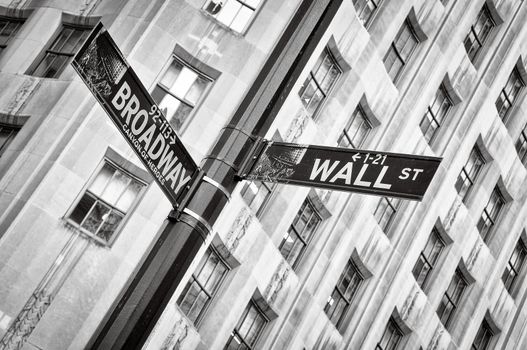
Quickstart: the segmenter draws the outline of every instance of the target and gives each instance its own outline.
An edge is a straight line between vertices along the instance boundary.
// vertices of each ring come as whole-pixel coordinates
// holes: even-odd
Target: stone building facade
[[[145,344],[144,349],[400,349],[527,349],[527,267],[527,130],[526,101],[527,8],[522,0],[348,0],[343,3],[271,127],[267,139],[443,157],[440,167],[422,202],[247,181],[240,182],[206,242]],[[0,0],[0,349],[83,349],[156,239],[172,206],[69,64],[72,55],[98,21],[102,21],[199,165],[240,103],[301,1],[295,0],[75,0]]]

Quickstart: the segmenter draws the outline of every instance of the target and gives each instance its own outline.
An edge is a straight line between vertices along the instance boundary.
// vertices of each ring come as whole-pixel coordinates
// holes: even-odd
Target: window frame
[[[482,170],[487,162],[477,142],[472,148],[470,153],[457,178],[454,186],[458,194],[462,197],[462,200],[465,204],[479,177],[481,176]],[[473,175],[473,178],[471,178],[472,174],[472,170],[475,166],[470,169],[470,171],[467,171],[467,165],[469,165],[473,154],[475,155],[477,161],[480,161],[481,163]],[[466,188],[465,193],[461,196],[461,191],[466,183],[466,179],[471,184]],[[460,180],[463,173],[466,178],[461,180],[462,182],[459,186]],[[476,162],[473,163],[476,164]]]
[[[324,311],[328,318],[341,333],[343,322],[347,315],[355,297],[356,297],[366,278],[360,271],[353,259],[350,256],[331,294],[328,299]],[[352,274],[350,280],[354,282],[358,279],[358,282],[353,287],[353,292],[348,299],[345,295],[352,284],[348,285],[344,291],[340,290],[342,286],[339,286],[347,274],[348,270],[352,270]],[[341,300],[345,302],[345,307],[341,310],[341,314],[334,321],[333,316],[338,308],[334,308],[330,316],[328,313],[334,302],[339,303]],[[335,294],[339,297],[338,301],[333,297]],[[332,301],[330,305],[330,300]],[[357,279],[354,277],[357,276]]]
[[[25,74],[40,78],[51,79],[59,79],[62,74],[71,61],[76,52],[63,52],[53,49],[53,47],[61,37],[64,30],[69,29],[76,31],[82,31],[84,32],[81,36],[76,44],[80,46],[87,38],[94,27],[90,25],[81,25],[62,22],[56,33],[45,48],[30,67]],[[48,77],[45,75],[34,75],[49,54],[58,57],[66,57],[67,59],[52,77]],[[44,72],[49,71],[49,65],[48,67]],[[55,58],[51,61],[54,62]]]
[[[437,308],[436,313],[440,321],[447,330],[455,318],[456,312],[460,307],[469,285],[469,282],[462,272],[460,268],[456,266],[456,269],[448,286],[443,295]],[[457,300],[453,301],[453,296],[448,295],[448,292],[454,282],[454,278],[458,279],[457,283],[463,283],[462,289],[457,298]],[[448,305],[452,305],[452,308],[449,313],[446,320],[443,323],[443,315],[444,315]],[[448,304],[444,306],[443,313],[442,315],[439,314],[439,310],[444,302],[446,297]],[[454,294],[457,290],[457,285],[454,292]]]
[[[198,265],[192,274],[176,302],[182,313],[198,327],[206,314],[215,297],[218,293],[225,281],[231,269],[228,263],[223,258],[212,244],[211,244],[206,250]],[[214,286],[212,291],[209,292],[198,280],[199,276],[207,264],[208,260],[213,253],[218,258],[218,264],[222,264],[226,269]],[[184,311],[181,305],[187,295],[193,283],[195,283],[199,288],[198,296],[202,291],[209,298],[198,313],[195,319],[192,319],[188,313]],[[188,311],[192,310],[198,298],[196,298]],[[201,267],[198,276],[195,276],[197,269]],[[215,266],[209,278],[209,280],[216,268]]]
[[[486,319],[483,319],[483,320],[473,341],[471,346],[471,350],[488,350],[493,338],[495,334],[492,328],[489,324]],[[483,344],[479,343],[476,347],[475,342],[478,338],[482,337],[481,334],[483,331],[483,336],[490,335],[486,340],[484,347],[479,347]],[[482,340],[485,341],[485,339]]]
[[[527,122],[522,130],[521,130],[517,140],[515,144],[515,147],[518,157],[524,166],[525,167],[527,168]]]
[[[518,99],[520,95],[523,91],[526,85],[517,66],[515,65],[506,82],[504,87],[501,90],[495,102],[495,105],[498,112],[498,115],[503,122],[506,122],[514,106],[514,104]],[[520,87],[517,92],[512,99],[512,101],[510,97],[506,90],[511,87],[513,88],[516,86],[516,82],[520,82]],[[503,110],[507,103],[508,105],[503,113]],[[498,105],[499,102],[502,103],[500,108]],[[513,78],[515,78],[513,83],[510,84]],[[502,100],[502,96],[504,97]]]
[[[383,63],[385,67],[387,73],[390,78],[395,85],[399,80],[406,67],[411,60],[418,45],[421,42],[412,22],[408,16],[404,21],[393,41],[391,42],[390,46],[383,59]],[[403,58],[397,47],[396,41],[397,43],[400,39],[406,27],[410,33],[410,38],[413,38],[415,41],[415,45],[411,49],[406,58]],[[401,63],[401,67],[400,67],[392,78],[391,72],[393,67],[397,59]],[[393,53],[395,58],[392,64],[389,69],[386,65],[387,59]],[[407,45],[408,41],[403,48]]]
[[[206,0],[203,4],[201,8],[202,12],[219,24],[230,31],[239,35],[245,35],[253,23],[256,17],[263,5],[266,0],[260,0],[257,6],[255,7],[248,5],[246,0],[234,0],[218,1],[223,4],[217,12],[213,14],[211,10],[215,8],[219,4],[214,2],[216,0]],[[218,19],[218,15],[224,7],[229,1],[233,1],[241,5],[235,16],[230,19],[230,24],[223,22]],[[234,29],[231,25],[232,25],[240,12],[241,8],[247,8],[253,12],[241,30]],[[209,11],[209,8],[211,5],[213,6]]]
[[[247,181],[243,186],[240,191],[240,195],[247,205],[254,213],[257,218],[261,218],[263,213],[270,201],[278,184],[262,181]],[[268,192],[263,198],[260,204],[253,207],[253,204],[261,190],[263,186]],[[249,191],[252,191],[251,187],[252,185],[257,186],[257,192],[255,192],[253,198],[249,201],[246,195]]]
[[[242,313],[231,333],[223,349],[228,349],[228,345],[234,340],[236,336],[241,340],[241,344],[246,345],[247,349],[252,350],[256,348],[262,336],[271,320],[269,318],[265,313],[258,305],[256,301],[252,297],[248,304]],[[246,341],[239,333],[238,329],[242,327],[250,311],[251,307],[255,309],[260,317],[265,321],[261,329],[257,335],[253,345],[248,345]]]
[[[7,25],[10,23],[17,23],[15,30],[11,32],[4,44],[0,43],[0,55],[3,53],[8,46],[8,44],[17,34],[25,22],[25,19],[23,18],[12,17],[8,16],[0,15],[0,21],[6,21]],[[0,32],[1,34],[3,30],[6,26],[5,24],[4,27],[0,27]]]
[[[70,225],[96,242],[107,247],[112,247],[114,243],[122,231],[128,220],[141,200],[149,185],[152,180],[151,176],[145,172],[142,174],[137,174],[135,169],[129,169],[137,166],[125,160],[122,162],[115,158],[122,157],[111,149],[108,149],[105,155],[90,176],[63,218],[68,225]],[[120,222],[115,229],[112,235],[108,241],[85,229],[79,224],[74,221],[70,218],[72,214],[77,207],[79,203],[95,180],[105,164],[109,164],[113,168],[123,173],[132,179],[143,185],[132,203]],[[94,194],[91,195],[95,197],[109,207],[114,208],[113,206]],[[125,167],[118,165],[127,162],[129,165]],[[144,171],[138,168],[140,172]]]
[[[432,145],[436,139],[439,133],[441,128],[445,123],[446,118],[448,117],[454,106],[454,102],[448,92],[446,87],[444,83],[442,82],[437,90],[431,105],[428,105],[423,117],[419,125],[421,131],[425,139],[429,145]],[[440,105],[442,107],[444,103],[448,103],[448,107],[445,113],[441,116],[439,113],[435,114],[432,109],[431,106],[433,107],[438,99],[438,93],[441,92],[444,96],[444,98]],[[427,136],[428,132],[435,122],[436,126],[431,135],[429,139]],[[425,121],[428,122],[428,126],[426,128],[426,132],[423,128]],[[439,111],[442,110],[440,106]],[[427,117],[430,115],[431,119]]]
[[[392,226],[398,211],[401,207],[402,203],[402,199],[397,198],[393,197],[384,196],[380,198],[380,199],[373,214],[374,218],[381,229],[386,235],[388,233]],[[393,211],[388,220],[384,225],[384,228],[381,224],[380,219],[384,218],[386,211],[389,207]],[[388,203],[384,209],[383,213],[380,218],[377,217],[377,213],[383,201],[385,201]],[[391,203],[395,200],[395,204]]]
[[[397,350],[401,344],[401,342],[404,336],[405,335],[403,331],[399,326],[392,315],[388,321],[386,325],[380,340],[376,344],[375,350]],[[385,348],[381,346],[383,340],[388,333],[389,330],[390,332],[387,345],[389,346]],[[396,341],[394,345],[390,347],[391,341],[393,336],[397,337]]]
[[[412,270],[412,274],[420,288],[424,291],[427,285],[428,280],[434,269],[439,262],[444,251],[446,247],[446,243],[441,236],[437,227],[434,227],[431,232],[425,246],[421,251],[417,260]],[[429,253],[433,253],[436,245],[437,244],[441,245],[433,262],[430,262],[430,257],[425,256],[424,253],[429,245],[431,242],[433,245]],[[425,265],[430,267],[420,285],[419,283],[419,279],[425,267]],[[416,272],[418,265],[420,261],[424,261],[420,269],[419,273]],[[435,238],[435,242],[431,241]]]
[[[356,12],[358,20],[362,23],[362,25],[366,28],[371,24],[379,9],[381,5],[383,0],[353,0],[352,2]],[[366,12],[370,4],[373,4],[374,8],[366,19],[361,16]]]
[[[372,123],[369,119],[363,107],[359,103],[354,110],[351,115],[346,125],[338,138],[337,143],[338,147],[357,149],[364,145],[368,137],[371,133],[373,129]],[[349,132],[357,118],[362,118],[362,122],[360,123],[360,127],[366,124],[367,130],[362,138],[359,143],[355,145],[352,139],[349,135],[348,130]],[[342,140],[344,140],[350,145],[344,145]],[[353,138],[358,134],[358,127]]]
[[[298,96],[305,111],[307,116],[313,120],[317,122],[320,111],[325,104],[331,94],[335,89],[345,71],[335,54],[333,53],[329,43],[328,43],[316,60],[314,66],[310,69],[308,74],[298,92]],[[334,66],[338,73],[326,92],[321,87],[324,79]],[[320,68],[321,68],[327,56],[331,61],[331,66],[321,82],[317,81],[316,76]],[[316,88],[308,103],[304,103],[304,94],[310,86],[313,81]],[[308,107],[311,103],[317,92],[321,92],[322,97],[312,112],[309,112]],[[314,74],[315,67],[316,69]]]
[[[278,249],[284,260],[289,263],[293,270],[297,269],[308,247],[320,226],[321,226],[323,219],[322,215],[318,211],[311,199],[306,198],[297,212],[293,220],[286,231],[287,233],[283,235],[280,243]],[[291,247],[294,247],[298,240],[303,245],[292,263],[288,258],[293,250],[291,249],[286,257],[282,250],[282,249],[287,239],[286,234],[291,238],[290,230],[293,230],[296,237]],[[304,212],[305,207],[309,206],[312,211],[312,213],[304,228],[300,232],[294,227],[296,219],[300,220]],[[318,220],[310,232],[308,237],[304,238],[302,234],[308,226],[314,216],[319,219]]]
[[[477,228],[480,235],[485,243],[489,242],[492,231],[500,217],[507,202],[505,197],[497,184],[493,190],[486,205],[483,209],[480,217],[477,224]],[[488,209],[489,205],[490,205],[493,198],[497,198],[498,202],[494,203],[490,211]],[[495,211],[497,204],[499,206],[496,212]],[[490,221],[490,225],[488,226],[485,224]],[[482,222],[484,226],[479,227]],[[486,232],[481,232],[483,228]]]
[[[176,113],[172,116],[164,115],[174,129],[179,133],[184,132],[193,119],[195,115],[211,89],[216,79],[216,77],[210,75],[200,70],[199,68],[189,64],[185,58],[178,55],[181,51],[181,49],[172,54],[171,58],[168,63],[164,68],[151,92],[153,97],[157,90],[161,91],[163,95],[159,101],[155,101],[159,106],[163,99],[168,95],[174,99],[175,99],[185,106],[192,109],[179,128],[178,128],[171,122]],[[186,68],[190,70],[196,74],[198,78],[201,78],[207,81],[207,84],[195,103],[193,104],[185,99],[185,96],[181,97],[177,96],[175,93],[171,92],[169,87],[161,82],[171,67],[176,63],[182,66],[182,70]],[[190,90],[191,86],[185,93],[186,95]]]
[[[475,65],[486,42],[488,42],[489,38],[495,27],[497,27],[498,23],[494,17],[493,19],[492,13],[486,1],[482,7],[477,16],[475,22],[472,23],[468,32],[463,41],[463,45],[467,54],[467,56],[473,65]],[[486,16],[484,23],[484,26],[490,20],[491,26],[483,39],[479,37],[481,33],[475,34],[475,28],[479,23],[482,14]],[[474,39],[470,45],[470,50],[466,46],[468,41],[471,34],[473,35]],[[474,43],[476,43],[480,46],[474,51],[472,51],[474,47]],[[470,51],[475,52],[472,55]]]
[[[8,135],[5,142],[0,144],[0,159],[2,156],[16,137],[17,135],[20,131],[22,127],[21,125],[17,125],[6,123],[4,123],[0,121],[0,134],[4,129],[4,128],[8,129],[9,132],[10,130],[9,137]]]
[[[523,271],[527,258],[527,248],[522,238],[520,238],[516,244],[512,253],[507,262],[507,264],[502,274],[501,279],[507,292],[512,296],[514,292],[516,284],[520,275]],[[513,263],[510,262],[516,255],[521,256],[521,261],[518,267],[517,265],[518,259]],[[512,276],[512,279],[509,278]]]

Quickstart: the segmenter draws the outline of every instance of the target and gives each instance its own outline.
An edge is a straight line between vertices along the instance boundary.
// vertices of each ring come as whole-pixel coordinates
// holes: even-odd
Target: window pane
[[[144,186],[136,181],[131,181],[122,195],[116,204],[116,208],[123,212],[127,212],[130,208],[135,199],[138,195],[143,187]]]
[[[119,171],[115,171],[113,176],[101,195],[101,198],[111,205],[114,206],[120,198],[123,193],[127,188],[131,180],[129,177]]]
[[[104,221],[97,235],[107,241],[109,241],[113,233],[117,228],[121,221],[123,217],[123,215],[115,211],[108,214],[103,216]]]
[[[96,233],[103,223],[104,220],[110,213],[111,208],[101,202],[97,201],[91,210],[81,226],[83,228],[94,234]]]
[[[96,200],[95,197],[91,196],[89,193],[85,193],[75,208],[70,215],[70,219],[71,219],[78,224],[81,224],[83,220],[86,216],[94,204]]]
[[[242,7],[239,11],[237,15],[233,20],[231,24],[231,29],[232,29],[238,32],[242,32],[245,28],[249,22],[251,18],[254,11],[246,7]]]
[[[174,60],[162,77],[160,83],[166,87],[169,91],[172,90],[174,85],[177,80],[177,79],[183,68],[182,64],[178,61]]]
[[[181,71],[174,83],[170,88],[170,92],[178,97],[183,98],[187,93],[190,89],[197,77],[197,74],[192,70],[185,67]]]
[[[235,17],[236,17],[242,6],[241,5],[238,1],[232,0],[230,0],[225,3],[224,3],[223,7],[217,16],[216,19],[230,27]]]
[[[112,179],[114,172],[115,174],[115,169],[107,163],[105,163],[90,186],[88,190],[100,198],[108,183]]]

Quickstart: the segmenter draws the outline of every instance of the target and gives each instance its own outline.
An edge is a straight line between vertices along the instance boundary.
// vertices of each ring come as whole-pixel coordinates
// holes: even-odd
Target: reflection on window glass
[[[211,79],[187,66],[177,59],[175,59],[164,74],[152,93],[152,96],[159,106],[174,129],[179,131],[188,120],[190,115],[211,82]]]

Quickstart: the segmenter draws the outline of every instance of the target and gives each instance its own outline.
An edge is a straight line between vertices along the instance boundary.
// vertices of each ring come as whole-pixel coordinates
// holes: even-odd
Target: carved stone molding
[[[41,289],[32,294],[20,313],[17,316],[3,337],[0,341],[0,350],[17,350],[21,349],[27,339],[31,334],[34,329],[53,300],[53,297],[51,293],[45,289]]]
[[[401,310],[401,317],[403,321],[407,321],[408,320],[410,315],[414,308],[418,297],[420,292],[420,288],[415,285],[414,286],[412,290],[409,294],[404,303]]]
[[[478,240],[477,244],[474,246],[467,260],[466,266],[468,270],[472,270],[478,257],[482,247],[483,247],[483,242],[480,240]]]
[[[189,326],[185,320],[181,318],[174,324],[171,331],[165,339],[160,350],[179,350],[182,343],[188,334],[188,330]]]
[[[266,288],[264,295],[269,304],[273,304],[276,300],[279,293],[282,289],[288,277],[291,270],[288,263],[283,260],[276,270],[271,279],[271,280]]]
[[[245,208],[240,211],[233,224],[227,236],[225,247],[226,246],[231,252],[235,251],[238,246],[241,239],[246,233],[247,228],[248,228],[252,221],[253,217],[251,211],[247,208]]]
[[[439,347],[442,336],[445,332],[444,328],[440,325],[439,325],[436,330],[427,348],[427,350],[437,350]]]
[[[457,196],[456,197],[444,221],[445,222],[444,227],[446,231],[450,230],[456,218],[460,208],[463,203],[461,197]]]
[[[30,77],[26,77],[21,86],[17,90],[13,98],[9,103],[7,107],[7,114],[17,114],[24,106],[27,102],[29,98],[33,93],[39,87],[42,82],[42,80],[36,78]]]
[[[101,0],[84,0],[80,10],[79,12],[80,16],[89,16],[91,12],[92,12]]]
[[[297,113],[297,115],[291,123],[289,128],[286,134],[285,141],[295,143],[298,139],[303,133],[308,122],[308,117],[302,109]]]

